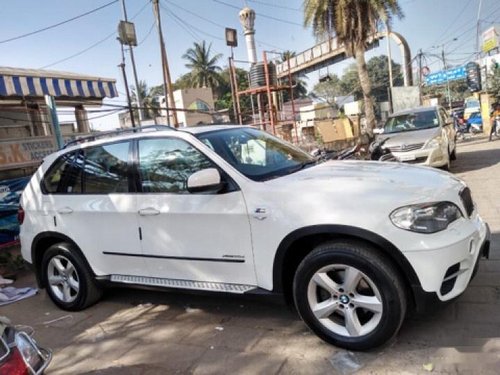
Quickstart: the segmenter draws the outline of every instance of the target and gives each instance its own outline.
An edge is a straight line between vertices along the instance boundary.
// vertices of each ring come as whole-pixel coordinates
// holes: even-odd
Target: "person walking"
[[[500,103],[498,102],[493,105],[494,110],[490,113],[491,128],[489,137],[489,141],[492,141],[492,138],[493,134],[496,134],[498,123],[499,121],[500,123]]]

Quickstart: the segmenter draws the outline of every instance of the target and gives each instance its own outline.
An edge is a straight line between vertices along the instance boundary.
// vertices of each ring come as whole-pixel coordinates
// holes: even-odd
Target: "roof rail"
[[[87,136],[81,137],[70,141],[66,143],[63,147],[63,149],[69,146],[82,143],[89,142],[99,139],[107,137],[111,137],[123,134],[130,133],[134,133],[146,131],[160,131],[171,130],[175,131],[178,130],[170,126],[164,125],[151,125],[140,127],[115,130],[111,131],[101,132]]]

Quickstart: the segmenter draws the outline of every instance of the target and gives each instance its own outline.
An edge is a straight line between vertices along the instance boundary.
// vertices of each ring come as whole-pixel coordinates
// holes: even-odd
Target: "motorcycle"
[[[13,327],[6,318],[0,316],[0,374],[31,375],[41,375],[48,366],[52,358],[52,351],[41,348],[29,333],[34,331],[29,327]]]
[[[376,140],[370,144],[369,148],[370,158],[371,160],[380,161],[399,161],[399,159],[391,153],[391,151],[383,145],[389,140],[389,137],[385,138]]]
[[[336,151],[317,148],[309,153],[319,161],[336,160],[342,160],[355,159],[357,154],[363,151],[362,145],[358,144],[357,145],[343,149],[344,150]]]

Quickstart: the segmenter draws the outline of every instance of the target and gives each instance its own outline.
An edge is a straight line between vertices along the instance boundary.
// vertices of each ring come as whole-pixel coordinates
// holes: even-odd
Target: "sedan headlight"
[[[437,203],[432,203],[413,205],[402,207],[397,209],[391,213],[390,218],[394,225],[402,229],[420,233],[433,233],[441,231],[447,228],[449,224],[463,216],[460,210],[455,204],[448,202],[439,202]]]
[[[425,144],[424,149],[436,148],[441,146],[442,142],[442,138],[440,135],[431,139]]]

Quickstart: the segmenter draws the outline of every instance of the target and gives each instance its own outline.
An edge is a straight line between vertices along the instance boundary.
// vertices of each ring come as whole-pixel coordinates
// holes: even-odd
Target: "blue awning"
[[[112,98],[117,96],[116,83],[115,79],[109,79],[97,77],[84,76],[73,73],[16,68],[0,67],[0,97],[42,97],[45,95],[50,95],[56,98],[60,97],[83,98]]]

